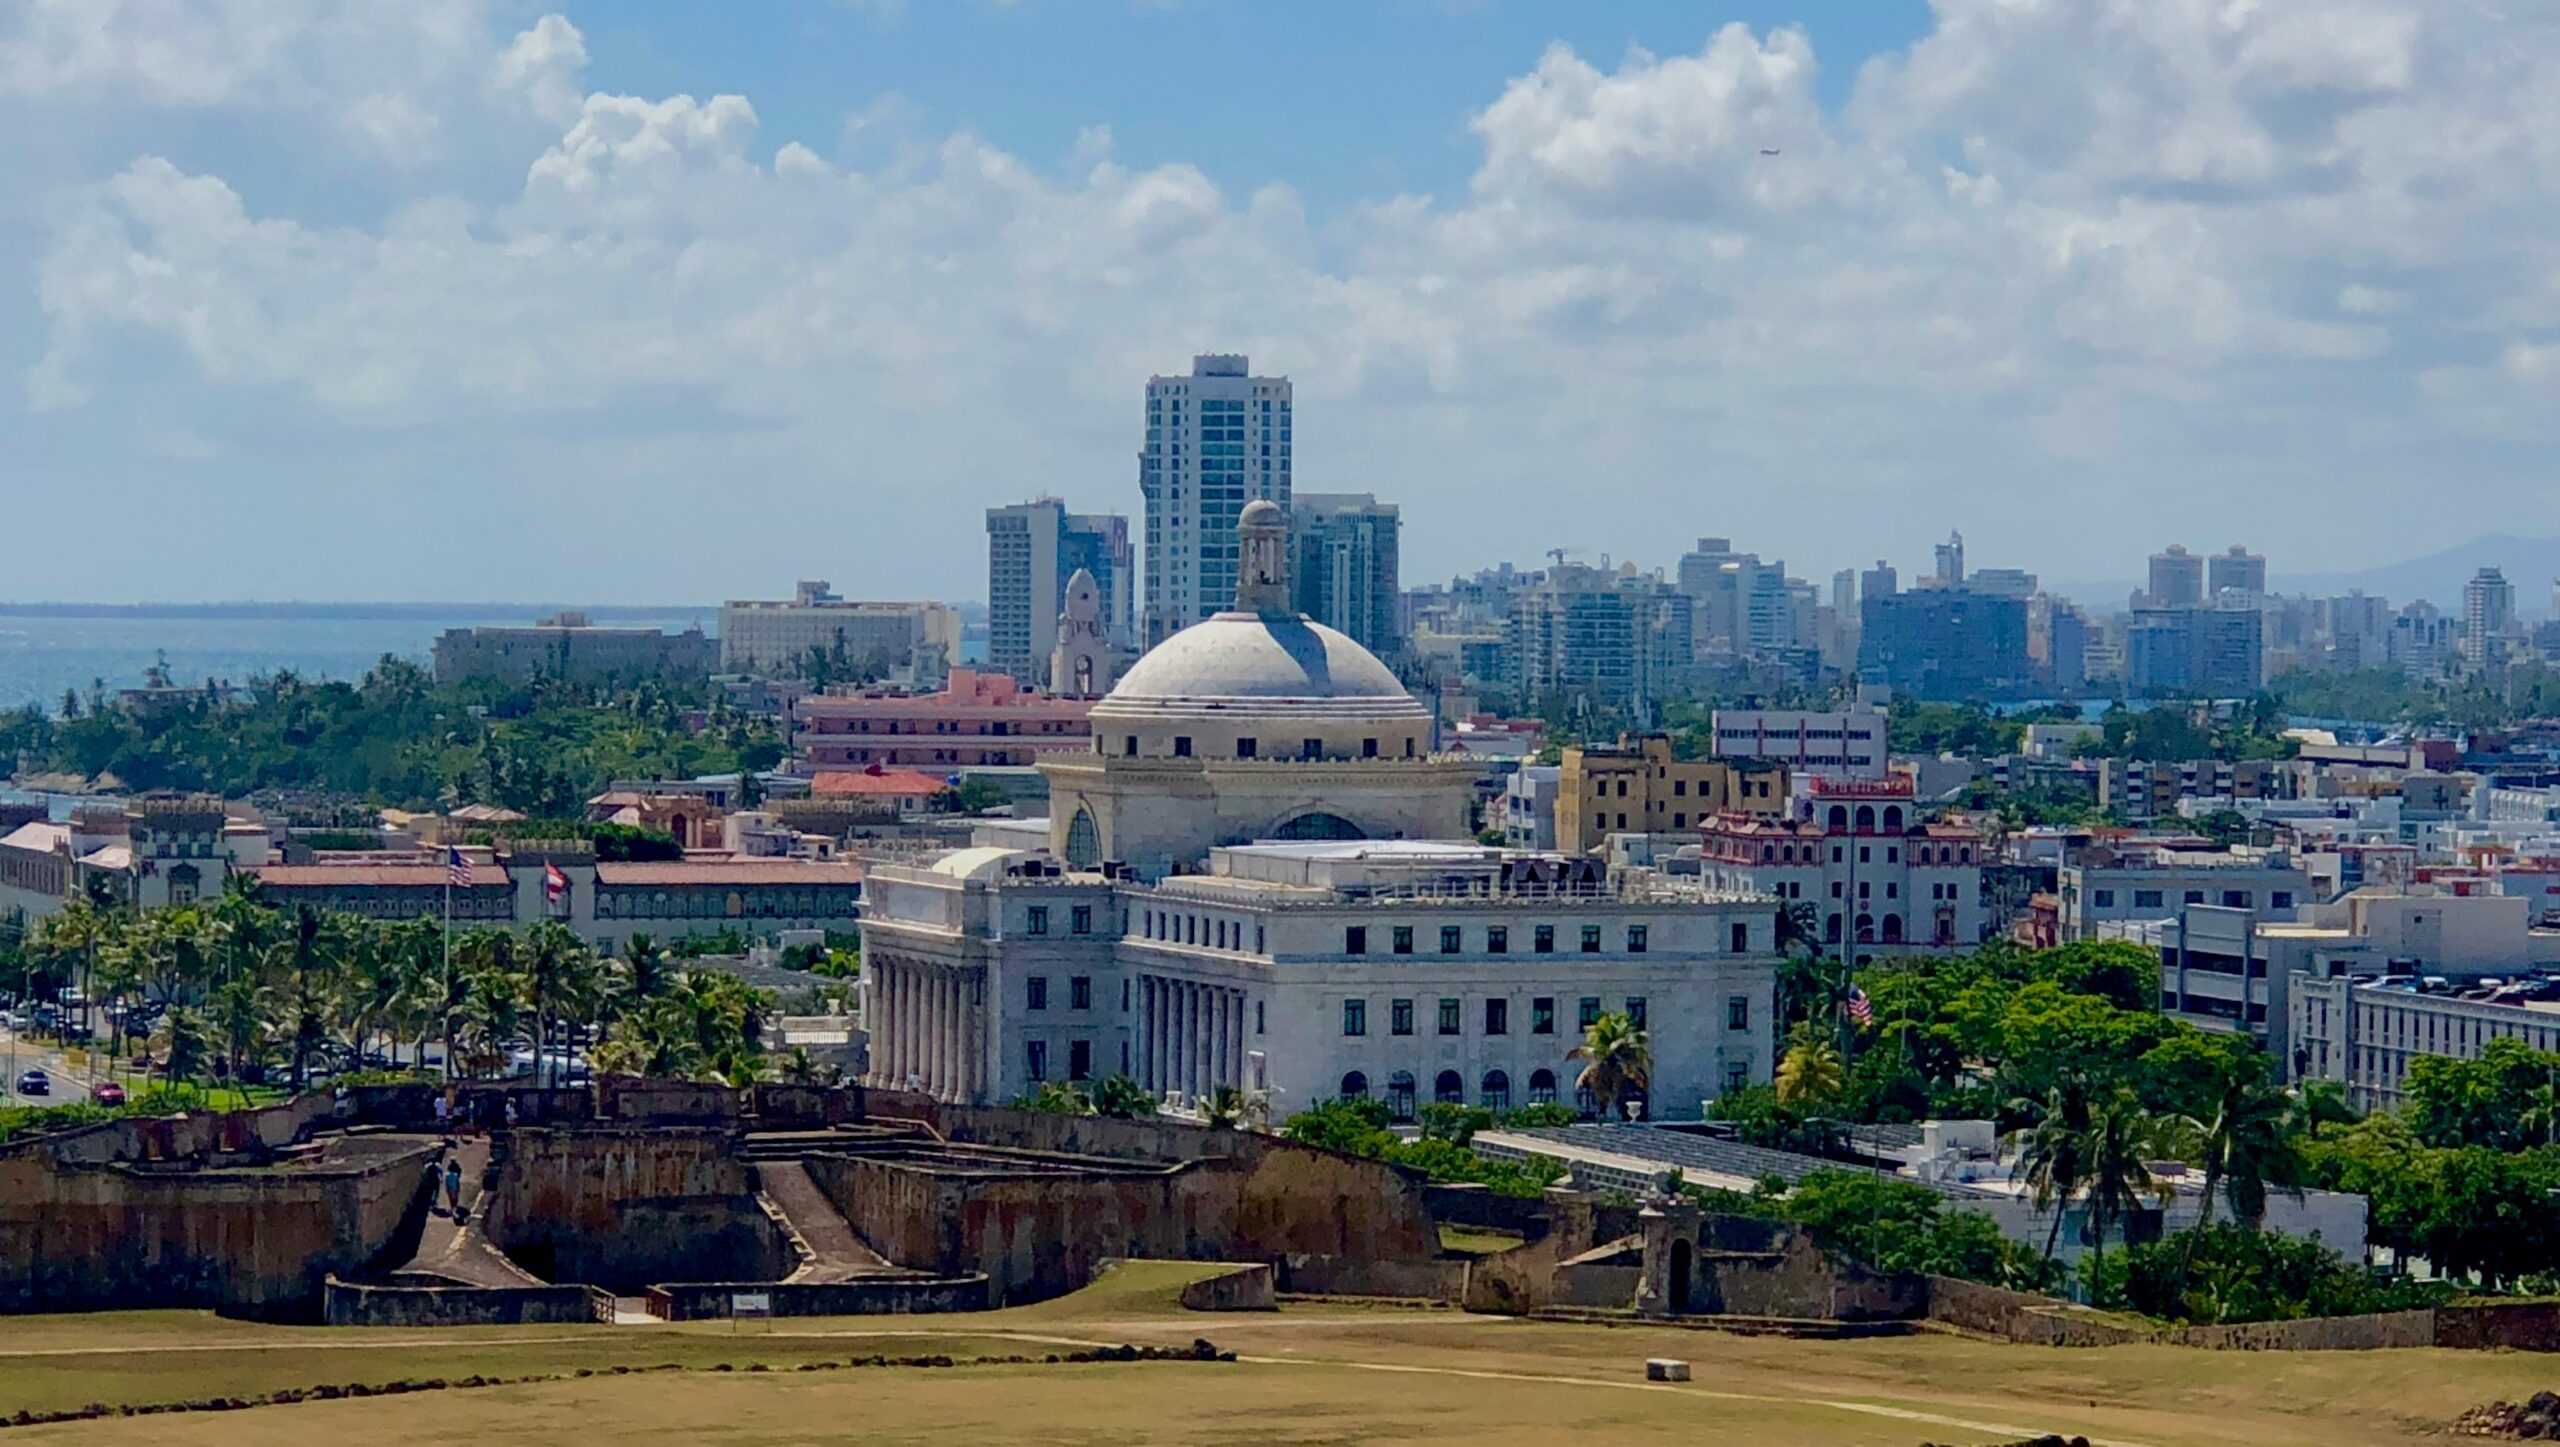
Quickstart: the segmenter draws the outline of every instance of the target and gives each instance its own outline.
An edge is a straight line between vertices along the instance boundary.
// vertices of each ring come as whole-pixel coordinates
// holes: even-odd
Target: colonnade
[[[886,1088],[901,1089],[911,1084],[945,1100],[982,1103],[989,1084],[985,1043],[987,1015],[982,971],[942,966],[909,958],[884,955],[864,960],[871,991],[865,1025],[869,1033],[872,1081]]]
[[[1137,1058],[1141,1083],[1155,1096],[1174,1090],[1192,1097],[1205,1097],[1221,1084],[1243,1088],[1254,1084],[1246,1079],[1247,995],[1238,988],[1143,974],[1138,979]]]

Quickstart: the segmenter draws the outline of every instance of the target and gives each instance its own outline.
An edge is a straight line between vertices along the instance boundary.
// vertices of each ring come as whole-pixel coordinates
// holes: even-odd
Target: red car
[[[123,1086],[113,1081],[99,1081],[91,1087],[90,1096],[93,1103],[106,1106],[119,1106],[127,1102],[127,1092]]]

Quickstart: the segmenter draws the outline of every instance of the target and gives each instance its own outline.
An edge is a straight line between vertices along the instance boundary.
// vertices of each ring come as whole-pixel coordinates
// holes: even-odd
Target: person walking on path
[[[435,1156],[430,1156],[426,1161],[423,1169],[424,1181],[429,1199],[429,1209],[431,1214],[438,1214],[436,1199],[440,1189],[444,1172],[441,1164]]]
[[[504,1100],[504,1123],[511,1132],[519,1125],[519,1111],[515,1098],[511,1095]]]
[[[439,1134],[450,1137],[452,1133],[453,1119],[453,1108],[450,1094],[439,1092],[432,1103],[436,1128]]]
[[[462,1203],[463,1173],[458,1158],[447,1160],[444,1173],[444,1183],[452,1218],[459,1224],[465,1220]]]

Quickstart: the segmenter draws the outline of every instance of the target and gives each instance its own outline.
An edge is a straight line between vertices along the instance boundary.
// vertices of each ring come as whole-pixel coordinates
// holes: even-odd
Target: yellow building
[[[1571,747],[1563,751],[1556,809],[1557,848],[1582,854],[1599,849],[1610,833],[1666,833],[1694,829],[1716,813],[1783,815],[1787,802],[1787,771],[1779,766],[1741,766],[1722,760],[1676,760],[1668,735],[1646,734],[1610,747]]]

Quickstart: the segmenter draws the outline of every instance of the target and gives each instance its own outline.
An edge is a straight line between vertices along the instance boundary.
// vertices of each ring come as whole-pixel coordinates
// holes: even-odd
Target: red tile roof
[[[599,886],[774,886],[859,884],[864,872],[858,863],[771,859],[634,863],[600,863],[595,867]]]
[[[861,771],[826,772],[815,775],[812,781],[812,794],[821,797],[880,796],[907,797],[929,797],[949,787],[941,780],[913,770],[889,769],[877,774]]]
[[[263,884],[276,887],[443,887],[447,877],[447,867],[439,861],[416,864],[327,864],[258,866],[254,872]],[[510,884],[507,873],[492,864],[471,863],[471,887],[498,887]]]

